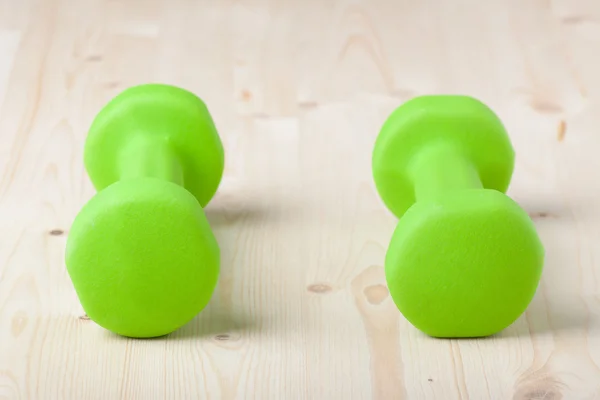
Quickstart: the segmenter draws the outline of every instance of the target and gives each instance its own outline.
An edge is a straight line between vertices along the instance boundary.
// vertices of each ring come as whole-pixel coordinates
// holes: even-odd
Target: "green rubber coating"
[[[99,325],[120,335],[139,338],[161,336],[172,332],[190,321],[207,305],[216,286],[219,272],[219,248],[202,208],[216,192],[223,170],[223,148],[207,109],[200,99],[185,90],[171,86],[151,84],[128,89],[111,101],[96,117],[86,140],[84,157],[87,171],[98,192],[82,209],[73,222],[68,238],[65,259],[67,269],[81,303],[88,316]]]
[[[108,103],[94,119],[85,143],[84,160],[86,168],[92,182],[98,191],[121,179],[139,176],[155,176],[161,178],[169,178],[172,174],[170,165],[163,173],[161,165],[148,169],[150,163],[145,163],[141,169],[138,164],[140,149],[139,142],[155,141],[166,145],[177,158],[177,168],[181,169],[182,178],[178,176],[177,180],[183,180],[183,186],[197,198],[201,206],[205,207],[216,192],[222,177],[224,166],[224,150],[210,114],[203,101],[190,92],[180,88],[161,84],[147,84],[128,88]],[[164,172],[168,176],[161,176]]]
[[[384,125],[375,145],[373,156],[373,174],[377,189],[389,209],[401,218],[390,242],[385,261],[385,274],[392,299],[408,321],[426,334],[436,337],[480,337],[495,334],[513,323],[526,309],[535,294],[543,268],[544,250],[533,223],[525,211],[505,194],[513,171],[514,154],[507,134],[495,114],[478,100],[464,96],[423,96],[410,101],[395,110]]]
[[[117,182],[100,192],[89,201],[77,216],[70,231],[66,252],[67,267],[82,306],[89,317],[99,325],[120,335],[139,338],[161,336],[172,332],[193,319],[208,303],[216,285],[219,271],[219,248],[202,209],[192,194],[176,184],[154,178],[141,178],[133,180]]]
[[[416,97],[397,108],[386,121],[376,141],[372,161],[373,176],[378,192],[386,205],[399,219],[416,200],[414,184],[416,180],[411,175],[409,165],[415,162],[415,156],[420,155],[423,149],[434,143],[452,145],[478,172],[483,187],[505,192],[510,182],[514,165],[514,152],[508,136],[501,122],[489,108],[476,99],[466,96],[432,96]],[[450,180],[446,175],[436,183],[440,190],[451,189],[454,181],[462,179],[461,174],[452,174],[456,176]]]

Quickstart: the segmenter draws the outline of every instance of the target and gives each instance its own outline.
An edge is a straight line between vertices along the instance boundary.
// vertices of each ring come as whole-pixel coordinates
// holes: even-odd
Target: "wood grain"
[[[0,0],[0,349],[0,399],[523,399],[600,399],[600,179],[600,159],[595,151],[600,147],[600,3],[593,0],[430,0],[426,1],[282,0],[193,1],[189,0]],[[382,123],[393,109],[412,96],[430,93],[464,93],[478,97],[497,111],[507,126],[517,152],[517,164],[510,193],[533,217],[546,248],[547,260],[538,293],[526,313],[500,335],[480,340],[433,340],[416,331],[398,312],[388,294],[382,266],[387,246],[397,221],[384,207],[373,187],[370,165],[371,148]],[[182,85],[207,101],[228,153],[224,180],[206,212],[222,248],[222,274],[211,304],[192,322],[168,337],[151,340],[127,340],[106,332],[87,318],[80,306],[64,266],[64,247],[72,219],[94,192],[83,168],[82,153],[86,132],[93,117],[109,99],[128,86],[155,81]]]

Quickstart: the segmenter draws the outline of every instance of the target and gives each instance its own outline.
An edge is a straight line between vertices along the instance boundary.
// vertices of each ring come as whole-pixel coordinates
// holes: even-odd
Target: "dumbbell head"
[[[224,167],[224,150],[208,109],[202,100],[189,91],[174,86],[158,84],[144,84],[127,89],[110,101],[95,118],[86,139],[84,154],[84,163],[89,176],[96,189],[101,190],[120,179],[130,166],[136,164],[135,153],[136,141],[159,140],[168,145],[173,152],[182,170],[183,186],[197,198],[201,206],[205,207],[217,190],[221,179]],[[134,149],[132,154],[125,151],[131,144]]]
[[[401,219],[392,237],[385,260],[385,272],[391,296],[399,309],[412,324],[427,334],[438,337],[474,337],[494,334],[508,326],[520,316],[534,296],[541,275],[544,251],[533,224],[526,212],[505,194],[512,174],[514,159],[512,147],[502,124],[493,112],[479,101],[466,96],[423,96],[410,101],[396,109],[385,123],[375,145],[373,156],[373,171],[376,187],[388,208]]]
[[[152,337],[167,334],[186,324],[206,306],[216,285],[219,269],[219,249],[202,208],[215,193],[223,171],[223,148],[207,109],[201,100],[185,90],[165,85],[143,85],[126,90],[111,101],[95,118],[85,143],[85,165],[92,182],[99,191],[82,209],[75,219],[69,234],[66,252],[66,265],[83,308],[91,319],[105,328],[121,335],[135,337]]]
[[[415,201],[415,181],[410,174],[418,155],[439,144],[447,144],[454,147],[476,168],[483,187],[505,192],[509,186],[514,166],[514,152],[508,136],[500,120],[486,105],[470,96],[419,96],[405,103],[393,111],[382,127],[375,144],[372,160],[373,175],[377,190],[385,205],[399,218]]]

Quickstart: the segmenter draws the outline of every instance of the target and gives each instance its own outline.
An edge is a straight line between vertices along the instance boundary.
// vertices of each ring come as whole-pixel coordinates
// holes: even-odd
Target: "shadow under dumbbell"
[[[593,318],[589,311],[584,298],[575,294],[573,295],[563,295],[551,297],[547,300],[544,293],[540,293],[530,304],[524,316],[512,326],[495,336],[500,338],[521,337],[549,334],[559,334],[567,332],[582,332],[600,329],[600,325],[597,318]]]
[[[262,228],[266,224],[276,222],[282,214],[278,212],[279,206],[271,198],[271,203],[252,198],[237,202],[217,196],[205,210],[206,216],[220,246],[221,256],[220,276],[216,289],[207,307],[188,324],[168,336],[174,339],[199,338],[212,338],[219,342],[235,341],[260,328],[261,319],[255,307],[252,311],[239,306],[243,303],[233,285],[236,277],[244,276],[244,271],[248,266],[238,260],[235,256],[238,250],[240,234],[252,235],[252,230],[256,228],[257,222]]]
[[[555,297],[548,303],[542,295],[537,295],[530,304],[525,314],[504,330],[493,335],[484,337],[432,338],[436,340],[447,340],[470,341],[474,340],[481,341],[509,339],[521,339],[539,336],[549,336],[575,332],[582,334],[588,334],[600,332],[600,313],[595,313],[586,306],[587,300],[578,295]],[[423,333],[419,333],[424,337],[431,338]]]
[[[275,217],[273,212],[264,207],[254,205],[250,208],[238,209],[217,208],[215,207],[204,210],[210,225],[215,231],[215,234],[219,240],[219,231],[228,227],[244,222],[248,222],[259,221],[266,222],[267,219],[271,219]]]
[[[282,216],[289,216],[294,206],[291,199],[287,198],[277,198],[271,193],[270,197],[262,198],[258,195],[250,194],[241,194],[237,197],[232,196],[218,195],[205,209],[205,214],[221,246],[228,244],[222,242],[221,237],[224,232],[230,228],[235,228],[235,224],[250,223],[258,222],[262,225],[269,222],[274,222],[281,219]]]
[[[213,339],[221,342],[238,340],[246,334],[253,331],[259,327],[259,320],[256,315],[248,315],[241,310],[237,310],[232,306],[232,302],[217,288],[209,304],[194,318],[188,323],[172,333],[162,336],[146,338],[132,338],[121,336],[106,330],[104,334],[125,340],[129,339],[142,340],[157,340],[208,339]]]
[[[590,328],[589,324],[591,316],[588,309],[585,299],[578,293],[569,293],[553,294],[548,287],[539,287],[536,296],[529,305],[524,315],[510,327],[496,336],[499,337],[523,337],[537,334],[554,333],[569,331],[582,331]],[[600,328],[599,324],[595,329]]]
[[[132,338],[118,335],[105,329],[104,334],[123,340],[138,340],[151,341],[197,339],[213,339],[219,341],[233,341],[238,340],[247,333],[253,331],[257,326],[256,319],[244,316],[243,314],[232,313],[212,302],[199,314],[190,322],[174,332],[162,336],[146,338]]]
[[[546,203],[528,204],[521,203],[521,207],[526,211],[535,224],[545,248],[545,260],[540,283],[534,298],[528,306],[526,312],[514,323],[502,331],[489,337],[476,338],[476,340],[492,340],[573,334],[582,336],[600,333],[600,309],[593,306],[599,302],[595,296],[584,294],[586,285],[584,271],[591,266],[582,265],[582,252],[590,251],[592,244],[586,250],[586,244],[580,242],[579,237],[585,237],[585,233],[578,232],[584,224],[579,217],[574,216],[567,206],[563,206],[550,200]],[[577,203],[577,209],[580,213],[592,207],[582,201]],[[473,340],[473,338],[463,338],[457,340]]]
[[[205,209],[205,213],[219,245],[221,256],[221,263],[218,283],[209,303],[197,316],[188,323],[172,333],[163,336],[137,340],[153,340],[212,339],[221,342],[234,341],[259,328],[260,318],[255,309],[251,312],[238,307],[242,302],[233,286],[234,276],[243,276],[244,263],[237,262],[235,255],[239,245],[238,240],[241,232],[250,235],[258,222],[261,227],[270,222],[274,222],[281,216],[277,211],[277,204],[268,204],[255,201],[246,201],[241,205],[217,199]],[[106,334],[111,335],[124,339],[129,339],[107,331]]]
[[[572,213],[567,209],[561,209],[555,205],[547,205],[543,207],[524,207],[536,225],[545,248],[545,260],[542,278],[535,297],[529,305],[524,315],[510,327],[494,336],[499,338],[522,337],[551,334],[562,334],[566,332],[590,333],[591,331],[600,332],[600,312],[589,305],[597,303],[597,298],[584,295],[584,268],[581,264],[580,247],[577,237],[578,226]]]
[[[220,248],[221,260],[219,280],[215,291],[207,307],[189,323],[167,337],[177,339],[211,338],[220,342],[234,342],[259,329],[264,329],[259,307],[244,306],[246,302],[241,297],[241,293],[234,285],[244,286],[244,292],[258,293],[260,289],[260,281],[243,281],[252,266],[239,259],[245,255],[238,253],[244,251],[240,246],[248,246],[248,238],[254,237],[257,231],[262,232],[270,226],[288,223],[299,216],[295,201],[272,190],[267,198],[260,190],[254,191],[239,190],[236,194],[219,193],[204,210]],[[247,287],[255,282],[257,287]]]
[[[193,339],[202,338],[207,339],[211,337],[216,340],[221,341],[236,340],[257,328],[257,322],[256,317],[244,314],[242,310],[235,310],[229,305],[225,305],[217,292],[214,297],[204,310],[186,325],[166,337],[172,339]]]

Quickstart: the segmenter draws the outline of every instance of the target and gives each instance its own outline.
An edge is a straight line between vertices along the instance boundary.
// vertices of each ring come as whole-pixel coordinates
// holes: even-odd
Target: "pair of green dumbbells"
[[[219,249],[203,210],[217,190],[224,169],[224,151],[206,104],[190,92],[168,85],[149,84],[130,88],[113,99],[94,120],[85,144],[85,166],[98,193],[83,208],[73,223],[67,243],[66,265],[83,308],[92,320],[112,332],[129,337],[151,337],[169,334],[187,323],[207,305],[215,288],[219,272]],[[401,218],[386,255],[386,277],[393,300],[406,318],[421,331],[436,337],[472,337],[492,335],[514,322],[529,304],[540,280],[544,251],[528,215],[505,194],[513,171],[514,153],[505,130],[493,112],[477,100],[463,96],[423,96],[403,104],[387,120],[374,146],[373,171],[376,187],[388,208]]]

